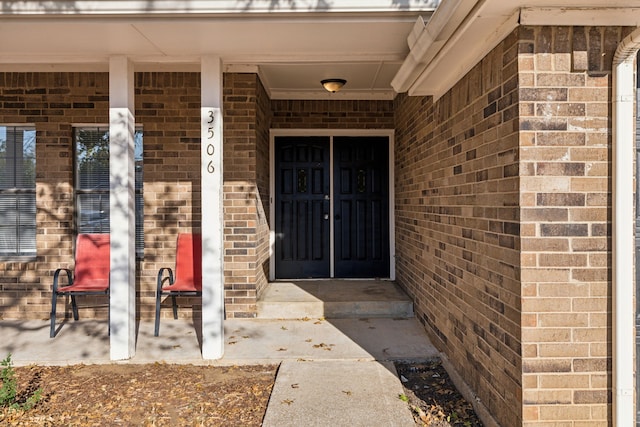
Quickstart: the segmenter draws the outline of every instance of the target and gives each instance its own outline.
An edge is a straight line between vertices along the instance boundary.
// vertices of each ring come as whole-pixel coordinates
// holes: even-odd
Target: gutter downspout
[[[634,113],[635,85],[635,57],[640,47],[640,27],[623,40],[617,48],[613,62],[613,88],[614,92],[613,109],[613,256],[613,406],[613,426],[635,426],[634,395],[634,342],[635,338],[634,287],[634,256],[635,252],[634,233],[634,204],[632,195],[634,191],[634,150],[635,140],[634,129],[635,117]]]

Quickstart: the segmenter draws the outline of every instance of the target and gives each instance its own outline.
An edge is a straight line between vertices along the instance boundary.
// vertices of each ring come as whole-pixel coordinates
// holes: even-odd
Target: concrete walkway
[[[279,363],[280,367],[264,421],[264,426],[414,426],[407,404],[397,399],[403,389],[393,365],[392,360],[422,360],[438,357],[438,352],[429,341],[423,329],[414,318],[402,319],[372,318],[368,319],[318,319],[300,320],[232,319],[225,321],[225,356],[219,361],[206,361],[201,358],[199,328],[189,321],[163,320],[159,337],[153,337],[153,323],[140,322],[135,357],[123,363],[146,363],[155,362],[228,365]],[[93,320],[67,321],[59,327],[56,339],[48,338],[48,321],[4,321],[0,322],[0,358],[10,352],[15,366],[34,364],[62,365],[80,363],[109,363],[109,341],[106,322]]]

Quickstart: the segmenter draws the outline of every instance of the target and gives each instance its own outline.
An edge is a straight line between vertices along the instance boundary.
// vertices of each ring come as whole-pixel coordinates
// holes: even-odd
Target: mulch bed
[[[459,393],[439,360],[434,360],[429,362],[419,363],[396,363],[396,369],[403,385],[406,394],[400,397],[408,402],[418,426],[439,427],[457,426],[470,427],[482,427],[482,423],[476,414],[471,404]]]
[[[42,399],[34,408],[25,412],[0,408],[0,425],[15,426],[151,426],[260,426],[264,415],[275,377],[277,366],[244,366],[222,367],[160,364],[136,365],[80,365],[61,367],[35,366],[14,368],[21,399],[25,400],[28,394],[39,388],[43,390]]]

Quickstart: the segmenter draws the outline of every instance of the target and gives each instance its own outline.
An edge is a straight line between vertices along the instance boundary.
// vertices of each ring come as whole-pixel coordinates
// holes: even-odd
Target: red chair
[[[163,296],[170,296],[172,300],[173,313],[174,319],[178,319],[176,297],[181,296],[202,296],[202,242],[200,234],[190,234],[184,233],[178,235],[177,242],[176,255],[175,276],[172,269],[168,267],[164,267],[159,270],[157,278],[156,304],[155,319],[155,328],[154,335],[159,336],[159,328],[161,301]]]
[[[54,272],[52,299],[52,307],[50,317],[50,338],[55,338],[55,325],[56,319],[57,297],[67,295],[71,298],[74,321],[79,319],[76,296],[83,295],[109,295],[110,255],[110,234],[78,234],[76,243],[74,272],[66,268],[59,268]],[[59,277],[62,272],[66,272],[67,280],[67,285],[59,286]]]

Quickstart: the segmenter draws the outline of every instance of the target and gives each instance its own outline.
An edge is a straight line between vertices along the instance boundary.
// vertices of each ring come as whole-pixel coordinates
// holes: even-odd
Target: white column
[[[202,236],[202,272],[203,284],[202,307],[202,354],[204,359],[220,359],[224,352],[224,285],[223,262],[223,218],[222,131],[222,70],[220,57],[202,57],[201,62],[201,188],[202,220],[201,224]]]
[[[135,130],[134,105],[134,66],[126,56],[110,57],[109,68],[109,113],[110,189],[110,234],[111,238],[110,265],[110,360],[130,359],[135,353],[135,223],[135,187],[134,134]]]

